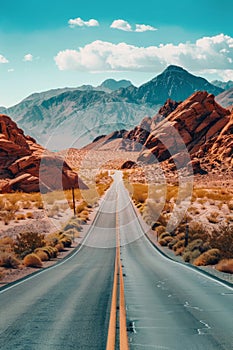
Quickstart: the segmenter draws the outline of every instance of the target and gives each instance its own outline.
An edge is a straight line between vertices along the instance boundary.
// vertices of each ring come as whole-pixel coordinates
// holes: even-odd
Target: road
[[[51,268],[5,290],[0,290],[0,349],[5,350],[23,349],[22,350],[88,349],[105,350],[107,341],[114,272],[116,233],[116,223],[118,221],[121,245],[120,254],[123,267],[128,334],[131,349],[146,349],[191,350],[202,349],[213,350],[218,349],[233,350],[233,289],[222,284],[184,265],[171,261],[160,254],[145,237],[121,178],[121,174],[117,172],[113,184],[101,206],[91,229],[83,244],[74,255],[61,264]],[[116,222],[116,210],[118,213]]]
[[[214,350],[220,349],[233,350],[233,288],[228,287],[186,266],[168,259],[159,253],[151,244],[145,236],[124,186],[119,181],[118,192],[121,210],[119,216],[121,243],[121,257],[125,279],[125,297],[127,308],[127,316],[129,332],[130,349],[141,350],[147,349],[188,350]]]
[[[47,270],[5,291],[0,291],[0,350],[36,350],[105,349],[107,340],[115,257],[115,244],[116,240],[115,229],[116,192],[113,185],[112,190],[108,192],[94,223],[93,227],[79,252],[61,265]]]

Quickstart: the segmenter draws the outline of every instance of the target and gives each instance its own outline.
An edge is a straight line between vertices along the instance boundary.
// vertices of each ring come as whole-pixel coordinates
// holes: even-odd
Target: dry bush
[[[207,216],[207,220],[208,219],[210,223],[214,223],[214,224],[219,222],[218,215],[219,217],[219,213],[217,212],[211,212],[209,216]]]
[[[35,254],[35,253],[31,253],[27,255],[26,255],[23,260],[24,265],[27,267],[34,267],[38,268],[42,267],[42,262],[38,255]]]
[[[78,214],[85,210],[87,207],[87,202],[85,201],[83,201],[77,205],[76,208],[76,214]]]
[[[219,249],[211,249],[203,253],[193,261],[193,264],[196,266],[203,266],[217,264],[220,259],[221,254]]]
[[[42,201],[37,201],[36,200],[35,205],[36,208],[41,210],[44,209],[44,205]]]
[[[0,267],[9,268],[18,268],[18,267],[20,264],[19,260],[18,260],[14,254],[15,253],[7,252],[0,252]]]
[[[49,217],[51,218],[58,215],[60,211],[60,208],[58,204],[54,204],[48,211],[48,215],[47,213],[48,217]]]
[[[28,254],[32,253],[36,248],[43,247],[45,243],[44,239],[45,235],[44,234],[29,232],[23,232],[16,236],[16,238],[14,248],[15,253],[21,258],[23,258]]]
[[[42,261],[48,261],[49,259],[48,254],[41,249],[37,249],[35,253],[41,260]]]
[[[26,218],[29,219],[33,219],[33,213],[32,212],[28,212],[27,214],[26,212]]]
[[[63,228],[63,231],[66,231],[70,229],[74,229],[79,232],[82,230],[81,226],[82,220],[81,220],[78,218],[72,218],[72,219],[68,221],[69,222],[65,224]]]
[[[30,201],[26,201],[22,203],[22,208],[25,209],[29,209],[33,206],[32,205]]]
[[[177,250],[184,247],[185,241],[183,240],[179,240],[178,242],[173,245],[173,249],[176,253],[176,249]]]
[[[19,213],[15,215],[15,219],[18,221],[27,219],[26,218],[25,215],[21,213]]]
[[[64,251],[64,246],[62,242],[61,241],[59,242],[55,245],[55,249],[56,248],[58,252],[60,252]]]
[[[228,203],[228,206],[229,210],[233,210],[233,201],[232,201]]]
[[[218,228],[214,229],[211,235],[210,235],[208,243],[212,248],[216,248],[220,250],[221,252],[221,257],[224,258],[229,259],[233,257],[233,225],[231,224],[227,225],[223,224],[218,227]]]
[[[192,262],[201,255],[201,253],[199,249],[195,249],[191,251],[188,251],[184,249],[182,256],[182,257],[185,262],[190,262],[190,263]]]
[[[5,225],[8,225],[12,219],[13,220],[15,217],[15,212],[11,211],[13,212],[9,211],[5,211],[1,213],[1,218]]]
[[[148,185],[146,184],[137,183],[133,183],[132,185],[133,189],[132,199],[133,199],[138,203],[144,203],[148,197]]]
[[[219,271],[227,273],[233,274],[233,259],[224,259],[220,261],[219,262],[216,266],[216,269]]]

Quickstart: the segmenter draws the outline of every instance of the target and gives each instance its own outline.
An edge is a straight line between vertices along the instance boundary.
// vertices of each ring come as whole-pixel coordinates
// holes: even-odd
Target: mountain
[[[229,90],[229,89],[233,88],[233,81],[230,80],[226,82],[224,82],[217,80],[215,80],[211,82],[212,84],[225,90]]]
[[[233,106],[233,86],[232,88],[223,92],[216,97],[216,101],[220,104],[226,108],[229,107]]]
[[[208,82],[206,79],[192,75],[187,71],[182,68],[177,66],[171,65],[165,69],[162,73],[147,83],[142,85],[138,88],[131,87],[124,89],[120,90],[115,94],[119,97],[120,96],[126,98],[126,101],[137,101],[137,103],[145,103],[151,106],[159,105],[163,105],[166,100],[170,98],[177,101],[182,101],[189,97],[193,92],[198,91],[206,91],[212,94],[217,95],[224,91],[223,89],[215,86]]]
[[[181,67],[173,66],[169,66],[164,72],[145,84],[138,88],[134,86],[128,81],[116,81],[109,79],[96,88],[88,85],[77,88],[71,88],[55,89],[40,93],[32,94],[16,105],[3,111],[3,113],[11,116],[25,132],[37,139],[39,143],[52,150],[59,150],[72,147],[80,148],[88,144],[97,137],[102,134],[106,135],[116,130],[130,129],[139,124],[144,116],[152,117],[169,97],[179,101],[183,100],[197,90],[204,90],[217,95],[223,91],[221,88],[216,87],[203,78],[193,76]],[[119,87],[120,89],[112,91],[112,89]],[[130,86],[123,87],[125,84]]]
[[[62,157],[46,150],[41,145],[37,144],[35,140],[29,136],[25,136],[24,132],[6,115],[0,115],[0,157],[1,161],[0,166],[0,193],[15,191],[34,192],[39,192],[40,190],[43,192],[60,189],[69,189],[72,187],[85,189],[87,187],[78,176],[77,173],[72,171],[72,170]]]
[[[128,80],[121,80],[117,81],[113,79],[106,79],[100,86],[100,87],[108,89],[112,91],[114,91],[122,88],[126,88],[132,85],[132,83]]]

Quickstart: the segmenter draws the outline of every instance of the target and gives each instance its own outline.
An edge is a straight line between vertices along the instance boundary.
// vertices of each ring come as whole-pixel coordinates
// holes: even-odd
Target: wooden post
[[[76,211],[75,198],[74,187],[72,187],[72,194],[73,204],[73,208],[74,216],[76,216]]]
[[[186,217],[185,235],[185,242],[184,246],[187,247],[189,239],[189,230],[188,221]]]

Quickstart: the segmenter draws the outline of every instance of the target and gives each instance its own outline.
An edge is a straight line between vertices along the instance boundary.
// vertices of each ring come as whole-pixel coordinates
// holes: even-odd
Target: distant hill
[[[185,99],[194,92],[200,90],[204,90],[209,93],[219,95],[224,90],[211,84],[206,80],[200,77],[197,77],[180,67],[174,66],[169,66],[165,71],[147,83],[137,88],[128,81],[124,80],[118,81],[111,79],[106,80],[98,87],[87,85],[75,88],[69,88],[55,89],[30,95],[18,104],[10,108],[4,110],[1,112],[11,116],[25,132],[37,139],[40,144],[47,147],[52,150],[60,150],[65,148],[74,147],[78,148],[83,147],[101,134],[107,135],[115,130],[132,129],[135,125],[139,124],[142,118],[146,116],[153,116],[165,102],[169,98],[180,101]]]
[[[217,80],[215,80],[211,82],[212,84],[225,90],[229,90],[229,89],[233,88],[233,81],[230,80],[226,82],[224,82]]]
[[[232,88],[223,92],[216,97],[216,101],[222,105],[222,106],[227,107],[233,106],[233,86]]]

